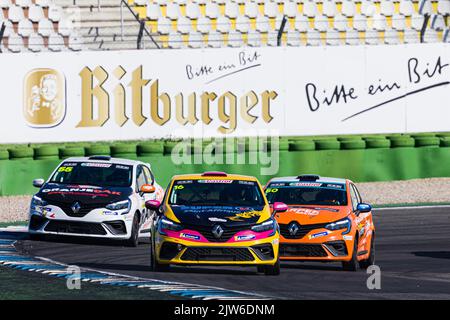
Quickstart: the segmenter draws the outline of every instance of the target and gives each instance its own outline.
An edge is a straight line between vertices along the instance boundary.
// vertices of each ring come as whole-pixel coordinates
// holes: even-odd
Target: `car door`
[[[145,204],[146,194],[145,194],[140,191],[142,186],[145,184],[147,184],[147,180],[145,174],[144,169],[142,165],[138,165],[136,171],[136,193],[138,201],[137,207],[141,213],[141,225],[146,219],[146,213]]]
[[[360,196],[359,192],[354,184],[351,184],[352,203],[354,212],[357,214],[356,220],[357,222],[357,230],[359,237],[359,248],[358,252],[366,251],[367,246],[368,242],[368,235],[370,231],[370,222],[371,212],[361,212],[361,213],[357,211],[357,205],[362,202],[361,196]]]

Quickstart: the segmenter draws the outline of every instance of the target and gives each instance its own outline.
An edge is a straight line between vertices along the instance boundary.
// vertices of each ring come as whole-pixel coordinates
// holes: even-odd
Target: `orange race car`
[[[295,177],[283,177],[271,179],[266,185],[265,190],[268,201],[273,206],[279,207],[285,204],[289,207],[286,212],[275,212],[275,216],[280,228],[280,259],[300,261],[306,260],[317,261],[342,262],[343,270],[356,271],[360,267],[364,269],[373,264],[375,259],[375,227],[372,219],[371,206],[362,202],[361,197],[354,183],[348,179],[327,178],[316,175],[302,175]]]

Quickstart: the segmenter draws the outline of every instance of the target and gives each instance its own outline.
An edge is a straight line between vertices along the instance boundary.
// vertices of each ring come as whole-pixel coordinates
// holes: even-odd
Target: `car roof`
[[[195,180],[209,179],[230,180],[237,180],[254,181],[258,181],[256,177],[243,175],[235,174],[217,175],[209,174],[205,175],[204,173],[198,173],[194,174],[188,174],[176,175],[172,177],[172,180],[182,180],[186,179],[186,180],[190,179]]]
[[[319,179],[311,181],[310,182],[328,183],[332,183],[345,184],[347,180],[343,178],[325,177],[319,176]],[[297,182],[301,180],[297,178],[299,177],[297,176],[288,176],[286,177],[277,177],[270,180],[270,182]]]
[[[108,159],[106,157],[105,159],[86,157],[72,157],[64,160],[64,161],[83,162],[104,163],[106,162],[114,164],[119,164],[128,165],[132,166],[140,164],[147,164],[140,161],[127,159],[118,158],[114,158],[112,157]]]

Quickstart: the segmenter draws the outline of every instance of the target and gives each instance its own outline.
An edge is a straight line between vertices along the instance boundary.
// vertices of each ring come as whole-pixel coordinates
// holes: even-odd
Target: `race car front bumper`
[[[51,206],[51,211],[43,210],[35,211],[30,211],[29,234],[39,234],[58,235],[118,239],[129,239],[131,235],[132,221],[132,215],[128,214],[123,214],[105,215],[106,209],[95,209],[82,217],[76,218],[69,216],[57,207]]]
[[[196,265],[274,265],[278,259],[279,241],[278,232],[273,236],[255,241],[248,241],[236,243],[201,243],[174,238],[161,235],[157,236],[156,246],[157,258],[159,263],[164,264]]]
[[[287,239],[282,236],[280,238],[280,260],[290,261],[291,260],[300,261],[304,260],[327,261],[348,261],[352,258],[354,243],[354,235],[342,235],[342,231],[336,231],[334,232],[330,232],[325,236],[319,238],[311,239],[307,236],[297,240],[291,239]]]

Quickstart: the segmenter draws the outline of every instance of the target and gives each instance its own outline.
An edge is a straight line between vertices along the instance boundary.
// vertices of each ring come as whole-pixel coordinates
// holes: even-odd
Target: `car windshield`
[[[132,182],[132,166],[117,164],[94,162],[63,162],[58,168],[50,180],[53,183],[84,185],[91,185],[103,187],[130,187]]]
[[[269,203],[282,202],[291,205],[313,205],[336,206],[343,206],[347,205],[347,198],[345,184],[329,183],[321,183],[317,182],[311,183],[296,182],[292,183],[287,182],[285,183],[271,183],[266,190],[266,195]]]
[[[257,182],[253,181],[230,180],[224,179],[184,180],[178,180],[174,182],[170,195],[169,203],[173,205],[178,205],[199,206],[203,205],[208,206],[264,206],[264,199]]]

